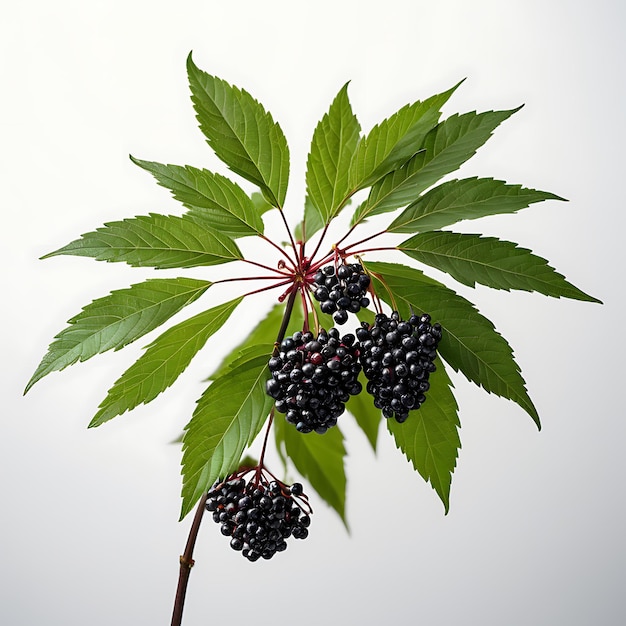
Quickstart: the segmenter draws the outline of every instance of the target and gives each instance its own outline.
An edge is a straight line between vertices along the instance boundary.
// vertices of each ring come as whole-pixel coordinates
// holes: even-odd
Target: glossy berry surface
[[[410,411],[418,409],[426,400],[426,394],[429,388],[429,375],[437,369],[434,363],[437,354],[436,350],[442,335],[441,326],[437,323],[431,325],[431,319],[428,314],[414,315],[404,322],[395,310],[390,316],[377,313],[373,327],[363,321],[361,328],[357,329],[357,337],[361,343],[360,358],[364,374],[368,380],[366,390],[374,397],[374,405],[381,410],[385,418],[394,418],[401,423],[407,419]]]
[[[250,561],[272,558],[276,553],[284,551],[287,547],[287,538],[292,537],[302,540],[308,536],[311,510],[300,483],[295,483],[290,487],[277,480],[268,481],[264,478],[259,479],[256,472],[248,483],[245,478],[235,476],[214,485],[209,492],[205,507],[212,515],[213,520],[220,525],[220,532],[230,538],[230,546]]]
[[[282,341],[278,353],[270,359],[268,364],[272,377],[266,384],[266,391],[275,401],[276,411],[285,414],[285,419],[303,433],[316,432],[321,435],[337,423],[337,419],[345,411],[345,404],[351,395],[356,395],[361,392],[362,386],[358,379],[361,368],[359,361],[359,346],[353,334],[347,334],[342,337],[336,328],[331,328],[328,332],[322,329],[316,338],[311,332],[297,332]]]
[[[356,313],[370,304],[367,294],[370,283],[370,279],[359,262],[351,264],[341,264],[336,269],[334,265],[328,265],[318,270],[314,277],[314,296],[320,303],[321,312],[332,314],[336,324],[343,325],[348,319],[348,313]]]

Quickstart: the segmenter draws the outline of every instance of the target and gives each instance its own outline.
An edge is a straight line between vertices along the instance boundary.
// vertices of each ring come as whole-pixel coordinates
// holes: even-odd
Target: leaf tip
[[[89,423],[87,427],[89,429],[99,427],[103,422],[104,421],[99,418],[100,412],[98,412],[92,419]]]
[[[181,522],[190,512],[193,507],[193,503],[190,504],[189,500],[184,498],[181,508],[180,516],[178,521]]]
[[[187,72],[190,79],[193,75],[197,75],[200,71],[193,59],[193,51],[190,51],[186,60],[186,64]]]
[[[154,164],[149,161],[143,160],[133,156],[132,154],[129,154],[129,158],[132,163],[145,170],[151,173],[154,173],[150,166],[154,166]]]
[[[56,254],[60,251],[56,250],[45,254],[41,256],[40,256],[38,260],[44,260],[53,256],[58,255]]]

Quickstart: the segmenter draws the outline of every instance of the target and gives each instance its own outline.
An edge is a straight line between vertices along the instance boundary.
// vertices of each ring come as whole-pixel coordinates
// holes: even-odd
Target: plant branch
[[[205,492],[199,501],[185,548],[184,554],[179,557],[180,566],[179,577],[174,606],[172,617],[171,626],[180,626],[182,622],[182,617],[187,587],[191,570],[194,564],[193,556],[193,552],[197,536],[202,519],[206,502],[209,492]]]
[[[351,249],[366,242],[371,240],[384,234],[388,231],[383,230],[376,233],[358,241],[349,245],[344,249],[346,252]],[[344,241],[351,232],[350,230],[340,241],[337,245],[338,245]]]
[[[348,254],[355,255],[360,255],[368,252],[379,251],[389,251],[398,250],[399,248],[395,246],[386,246],[388,247],[383,247],[365,248],[360,250],[352,251]]]
[[[278,288],[292,283],[292,279],[287,279],[275,284],[260,288],[246,293],[244,296],[245,297]]]
[[[239,277],[235,277],[217,280],[212,283],[213,285],[225,283],[243,281],[262,280],[266,280],[270,281],[273,280],[277,280],[286,281],[283,275],[278,276],[255,276]]]
[[[291,245],[296,256],[296,258],[298,253],[296,246],[292,233],[282,209],[280,209],[280,214],[286,230],[288,234]]]
[[[290,277],[292,274],[288,272],[281,271],[280,269],[273,268],[263,264],[256,262],[252,260],[243,258],[241,261],[267,270],[275,273],[285,277]]]
[[[263,468],[264,464],[264,459],[268,441],[269,433],[271,429],[273,423],[274,417],[275,412],[273,407],[269,416],[269,420],[267,425],[260,457],[259,459],[258,466],[259,472]]]
[[[282,321],[277,336],[275,344],[277,348],[284,338],[286,331],[291,315],[297,294],[299,290],[295,284],[289,295]]]
[[[309,259],[311,262],[314,259],[321,246],[323,240],[328,230],[330,222],[326,223],[322,232],[319,240],[316,247],[315,248],[313,253]]]
[[[285,256],[292,265],[295,265],[293,258],[288,254],[286,250],[264,235],[262,233],[259,237],[271,245],[276,249],[284,256]],[[282,210],[281,213],[282,216]]]

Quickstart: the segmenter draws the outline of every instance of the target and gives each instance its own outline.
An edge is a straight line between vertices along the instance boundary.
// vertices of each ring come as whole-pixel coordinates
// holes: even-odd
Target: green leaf
[[[93,232],[87,233],[63,247],[41,258],[46,258],[59,255],[69,255],[91,257],[101,261],[124,262],[136,267],[153,267],[161,269],[216,265],[243,258],[241,251],[231,238],[219,232],[204,226],[196,219],[188,216],[180,217],[168,215],[152,214],[108,223]]]
[[[323,223],[328,223],[344,206],[350,194],[349,174],[351,161],[359,138],[360,126],[352,111],[347,93],[347,83],[340,91],[331,105],[329,110],[318,124],[314,132],[310,151],[307,162],[306,180],[308,197],[319,212]]]
[[[423,167],[423,159],[419,152],[399,169],[392,171],[372,186],[368,198],[356,209],[351,222],[353,226],[371,216],[392,211],[413,201],[418,194],[423,190],[421,171]]]
[[[460,424],[457,413],[458,407],[451,388],[452,384],[443,365],[437,364],[437,370],[429,377],[430,386],[425,403],[417,410],[410,412],[409,417],[404,423],[400,424],[393,419],[387,421],[388,428],[394,437],[396,444],[424,479],[430,483],[443,502],[446,514],[449,510],[449,498],[452,475],[456,465],[458,450],[461,446],[458,431]]]
[[[412,202],[425,190],[446,174],[455,170],[473,155],[479,147],[485,143],[495,128],[518,109],[509,111],[487,112],[482,114],[470,113],[452,116],[441,123],[426,136],[423,150],[414,155],[404,166],[391,172],[373,186],[367,199],[357,210],[352,219],[353,225],[362,221],[368,216],[388,212]]]
[[[434,188],[416,200],[391,223],[387,232],[409,233],[422,232],[439,229],[465,219],[475,219],[486,216],[507,213],[513,213],[534,203],[546,200],[565,200],[551,193],[525,188],[520,185],[510,185],[500,180],[473,177],[471,178],[450,180]]]
[[[438,123],[441,108],[460,84],[459,83],[447,91],[433,96],[424,101],[419,101],[405,106],[373,128],[367,136],[361,139],[351,164],[350,185],[355,190],[366,188],[385,175],[401,166],[420,150],[427,133]]]
[[[364,391],[356,396],[351,396],[346,404],[346,409],[355,419],[360,428],[362,429],[374,451],[376,452],[379,429],[382,416],[381,410],[376,408],[373,404],[371,396]],[[367,381],[361,372],[360,379],[364,390],[366,386]]]
[[[248,336],[244,339],[228,354],[224,358],[210,378],[214,379],[224,375],[243,354],[254,354],[255,349],[261,350],[265,349],[267,354],[271,353],[281,324],[285,309],[285,304],[276,304],[260,322],[254,325]],[[301,330],[303,326],[303,317],[301,307],[294,307],[290,319],[287,330],[287,335],[293,334],[297,330]]]
[[[200,218],[213,229],[234,237],[240,237],[262,234],[264,226],[258,210],[252,200],[239,185],[225,177],[207,170],[186,166],[168,165],[136,159],[131,156],[131,160],[154,176],[160,185],[170,190],[175,198],[189,209],[189,214]]]
[[[274,208],[265,198],[262,193],[258,192],[254,192],[249,196],[257,213],[260,216]]]
[[[319,211],[315,206],[307,195],[305,197],[303,221],[298,224],[295,230],[295,236],[297,240],[304,241],[308,241],[317,232],[324,228],[325,224],[323,219]]]
[[[434,231],[419,234],[401,243],[398,248],[407,255],[421,262],[447,273],[463,284],[474,287],[477,282],[496,289],[535,291],[550,296],[597,302],[598,300],[586,294],[565,280],[563,276],[550,267],[547,261],[512,242],[500,240],[496,238],[442,231]]]
[[[197,68],[190,53],[187,64],[188,74],[193,103],[201,130],[218,157],[233,171],[260,187],[264,195],[274,207],[284,206],[289,174],[289,152],[285,136],[279,125],[273,121],[272,116],[247,92],[231,85]]]
[[[143,355],[117,380],[100,406],[89,426],[95,427],[142,404],[146,404],[174,383],[177,378],[186,368],[197,353],[211,336],[220,329],[243,298],[241,297],[205,311],[169,329],[150,344]]]
[[[204,492],[208,490],[218,478],[225,478],[237,468],[245,448],[251,444],[260,431],[270,411],[273,401],[265,392],[265,383],[270,374],[267,365],[270,354],[266,354],[247,360],[242,360],[229,372],[212,383],[200,398],[191,420],[185,428],[182,465],[183,483],[182,494],[183,498],[181,519],[188,513]]]
[[[515,361],[509,344],[495,329],[492,323],[478,312],[472,303],[436,281],[426,276],[419,270],[402,265],[386,263],[366,263],[367,270],[372,274],[376,293],[406,318],[412,311],[418,314],[427,313],[443,327],[443,336],[438,347],[439,354],[456,371],[460,371],[471,381],[483,387],[486,391],[514,401],[528,413],[540,429],[540,421],[536,410],[528,395],[519,367]]]
[[[346,478],[344,464],[346,452],[343,442],[343,436],[339,428],[335,426],[322,435],[315,433],[303,434],[299,432],[292,425],[287,424],[283,416],[278,413],[274,423],[278,445],[284,441],[285,451],[300,474],[307,478],[313,488],[323,500],[327,502],[339,515],[346,526],[345,508],[346,488]]]
[[[118,350],[156,328],[204,293],[212,284],[207,281],[185,278],[168,279],[150,279],[125,289],[118,290],[85,306],[80,313],[68,321],[69,326],[57,335],[26,387],[25,393],[40,379],[51,372],[61,370],[74,363],[86,360],[97,354],[112,349]]]
[[[416,193],[420,193],[436,182],[443,176],[455,170],[475,154],[478,149],[489,139],[497,126],[507,119],[522,107],[505,111],[490,111],[482,113],[471,112],[462,115],[456,114],[449,117],[427,134],[424,143],[424,151],[419,153],[416,157],[414,167],[419,169],[420,163],[419,185],[415,183],[413,189]]]

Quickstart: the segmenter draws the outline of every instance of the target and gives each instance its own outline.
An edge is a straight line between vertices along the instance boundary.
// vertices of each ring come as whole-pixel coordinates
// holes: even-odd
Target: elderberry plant
[[[424,266],[438,269],[465,286],[480,284],[496,289],[535,291],[548,296],[600,302],[568,282],[542,258],[510,241],[445,230],[459,221],[515,212],[543,200],[563,200],[557,195],[490,178],[442,179],[459,168],[486,142],[497,127],[520,109],[465,113],[442,118],[441,110],[460,84],[427,99],[409,103],[364,134],[343,86],[315,129],[307,162],[304,209],[285,206],[289,171],[289,149],[281,127],[251,94],[199,69],[189,55],[187,66],[192,101],[200,128],[211,148],[232,172],[257,188],[251,193],[234,180],[202,168],[131,159],[173,194],[186,210],[180,215],[148,214],[105,224],[45,256],[72,255],[165,270],[230,264],[250,267],[250,275],[216,280],[180,277],[150,278],[96,300],[84,307],[54,339],[25,390],[48,374],[111,349],[118,350],[156,329],[219,283],[240,281],[243,293],[176,324],[154,338],[141,357],[114,382],[89,425],[94,428],[156,397],[171,385],[208,341],[218,340],[220,330],[231,315],[246,316],[244,308],[258,293],[277,289],[277,303],[250,333],[235,340],[236,345],[210,378],[184,431],[182,458],[182,519],[199,501],[194,528],[206,506],[234,548],[252,561],[285,550],[287,537],[305,538],[312,510],[299,482],[289,487],[269,472],[264,460],[270,430],[282,461],[291,463],[317,493],[345,519],[344,445],[340,428],[344,413],[352,415],[375,449],[381,420],[418,473],[431,484],[448,512],[450,483],[460,445],[457,406],[448,372],[451,368],[490,393],[515,401],[540,427],[540,422],[509,344],[471,302],[423,271]],[[262,258],[247,258],[236,240],[253,236],[268,249]],[[242,458],[265,426],[260,460],[242,468]],[[265,213],[276,210],[284,231],[265,234]],[[376,261],[376,251],[393,249],[404,263]],[[348,225],[338,232],[336,217],[354,206]],[[378,217],[391,214],[382,228]]]

